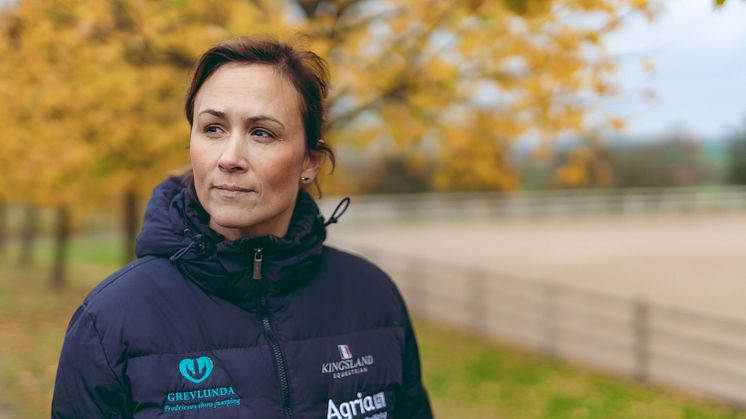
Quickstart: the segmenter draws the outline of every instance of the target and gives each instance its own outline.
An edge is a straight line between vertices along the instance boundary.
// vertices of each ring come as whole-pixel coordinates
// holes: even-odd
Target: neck
[[[208,226],[227,239],[232,241],[248,237],[255,237],[272,235],[279,237],[283,237],[287,234],[289,227],[290,219],[292,215],[292,207],[290,211],[276,218],[263,223],[259,223],[251,226],[243,227],[236,227],[220,225],[211,217]]]

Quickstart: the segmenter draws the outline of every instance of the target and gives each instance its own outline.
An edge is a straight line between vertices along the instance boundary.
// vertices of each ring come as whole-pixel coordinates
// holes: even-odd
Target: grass
[[[81,302],[93,284],[102,279],[112,270],[110,266],[83,258],[91,253],[87,248],[86,242],[82,241],[71,248],[71,259],[75,262],[70,270],[70,286],[60,289],[49,287],[47,270],[49,243],[40,242],[37,250],[38,268],[30,269],[20,269],[16,267],[15,253],[11,252],[0,257],[0,343],[0,386],[2,390],[0,398],[18,417],[29,418],[49,417],[49,408],[59,352],[67,324],[74,310]]]
[[[466,332],[419,320],[416,324],[425,381],[437,418],[746,418],[746,414],[716,403],[598,373],[484,339]],[[70,251],[70,284],[62,290],[48,287],[46,266],[49,259],[49,242],[40,242],[37,254],[38,268],[24,270],[16,267],[13,248],[0,257],[0,359],[0,412],[6,407],[18,417],[27,418],[49,417],[49,409],[60,346],[70,316],[91,287],[117,268],[119,262],[118,243],[112,237],[100,236],[75,240]]]
[[[421,321],[416,324],[423,364],[424,380],[439,418],[449,418],[635,418],[746,418],[746,414],[713,402],[600,373],[578,366],[547,358],[528,351],[490,341],[470,333]]]

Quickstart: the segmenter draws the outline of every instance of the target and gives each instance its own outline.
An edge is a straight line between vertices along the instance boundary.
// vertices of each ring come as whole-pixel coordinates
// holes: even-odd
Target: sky
[[[625,27],[607,39],[607,47],[620,63],[617,81],[621,93],[615,98],[602,100],[601,106],[607,111],[622,116],[627,122],[626,134],[635,137],[652,137],[662,133],[683,132],[703,140],[719,140],[738,129],[746,129],[746,0],[729,0],[723,8],[714,11],[711,0],[660,0],[664,8],[652,24],[642,17],[629,19]],[[653,74],[645,73],[642,61],[649,57],[656,66]],[[655,92],[656,99],[650,102],[643,99],[643,91],[648,88]]]

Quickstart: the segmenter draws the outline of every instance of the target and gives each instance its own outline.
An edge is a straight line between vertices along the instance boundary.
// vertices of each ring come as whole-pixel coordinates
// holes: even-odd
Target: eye
[[[223,132],[223,128],[217,125],[212,124],[204,127],[203,131],[209,136],[213,137],[218,135]]]
[[[257,128],[251,131],[251,135],[268,139],[275,138],[275,136],[271,131],[261,128]]]

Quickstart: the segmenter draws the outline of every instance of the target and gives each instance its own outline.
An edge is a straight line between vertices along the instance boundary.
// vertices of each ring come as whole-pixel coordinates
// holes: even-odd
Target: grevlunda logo
[[[355,358],[354,357],[348,345],[337,345],[341,360],[322,364],[322,374],[331,374],[334,379],[368,372],[368,366],[373,365],[374,359],[372,355],[367,355]]]
[[[213,369],[213,361],[208,357],[203,356],[196,359],[186,358],[180,361],[179,365],[179,369],[183,377],[194,383],[200,383],[206,379],[211,373]]]
[[[237,393],[230,384],[217,384],[217,386],[205,388],[205,387],[192,388],[180,385],[178,390],[167,392],[163,407],[163,413],[179,412],[240,406],[241,402],[241,395]],[[207,355],[195,359],[189,358],[182,359],[179,363],[179,371],[184,378],[195,384],[205,381],[213,371],[213,362]]]

